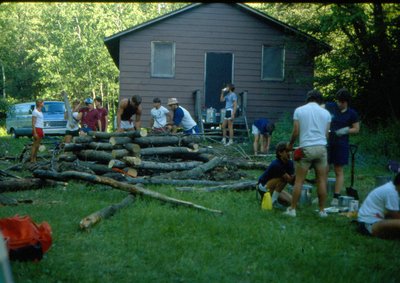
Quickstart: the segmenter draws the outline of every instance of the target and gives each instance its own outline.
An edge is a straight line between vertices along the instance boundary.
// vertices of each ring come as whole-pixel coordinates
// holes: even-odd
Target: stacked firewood
[[[143,129],[139,131],[125,132],[121,133],[117,132],[110,133],[98,132],[91,132],[86,136],[73,138],[73,143],[63,145],[63,152],[58,156],[58,161],[62,163],[63,169],[57,171],[64,171],[70,169],[76,169],[76,166],[81,166],[93,171],[96,175],[104,175],[111,176],[116,173],[123,174],[132,177],[162,175],[169,172],[186,172],[199,167],[205,163],[210,161],[215,157],[212,150],[206,147],[200,148],[198,143],[201,139],[197,136],[159,135],[148,136],[146,130]],[[174,178],[179,179],[184,179],[188,177],[184,174],[176,173]],[[82,171],[91,172],[86,170]]]

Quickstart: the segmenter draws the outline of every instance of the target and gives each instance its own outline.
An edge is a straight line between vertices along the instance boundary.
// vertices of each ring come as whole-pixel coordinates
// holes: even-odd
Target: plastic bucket
[[[312,185],[303,184],[300,196],[298,203],[300,206],[311,205],[312,203],[312,198],[311,194],[312,190]],[[289,185],[287,189],[288,189],[288,192],[292,194],[293,192],[293,186]]]
[[[215,109],[211,107],[206,110],[206,122],[209,123],[216,123],[216,109]]]

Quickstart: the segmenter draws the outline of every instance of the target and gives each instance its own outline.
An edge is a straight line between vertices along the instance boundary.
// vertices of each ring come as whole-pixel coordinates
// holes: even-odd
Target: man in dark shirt
[[[279,142],[276,147],[276,159],[271,162],[271,163],[259,178],[258,183],[258,192],[262,198],[265,192],[269,190],[272,195],[272,202],[274,208],[285,208],[278,201],[278,200],[286,205],[290,204],[292,199],[291,195],[283,190],[288,183],[293,184],[295,179],[294,172],[294,164],[292,160],[290,160],[290,154],[287,148],[287,143],[283,142]]]
[[[95,131],[99,129],[101,129],[101,125],[100,116],[96,109],[95,110],[93,102],[94,103],[92,98],[87,98],[84,102],[86,106],[80,109],[78,115],[77,120],[81,120],[81,124],[80,135],[85,135],[90,131]]]
[[[141,103],[142,99],[139,95],[135,95],[130,99],[121,99],[117,112],[117,132],[120,132],[134,130],[140,130],[141,126],[141,120],[142,108]],[[135,114],[135,120],[132,119]]]

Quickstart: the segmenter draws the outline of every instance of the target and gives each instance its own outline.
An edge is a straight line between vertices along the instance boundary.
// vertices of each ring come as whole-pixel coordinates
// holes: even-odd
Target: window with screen
[[[284,79],[284,73],[285,53],[284,46],[279,46],[263,45],[262,50],[262,72],[261,76],[262,80],[267,80],[274,81],[272,80],[280,81]]]
[[[175,43],[171,42],[151,42],[151,72],[152,77],[165,77],[170,78],[174,77],[175,73]]]

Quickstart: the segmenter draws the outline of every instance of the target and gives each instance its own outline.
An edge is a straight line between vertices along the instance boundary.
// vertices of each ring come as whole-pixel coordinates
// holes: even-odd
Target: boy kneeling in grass
[[[400,173],[398,173],[393,180],[381,186],[376,188],[370,192],[359,210],[358,215],[359,231],[363,234],[370,235],[382,238],[395,238],[400,239],[400,210],[399,206],[400,186]]]
[[[284,209],[285,208],[278,200],[286,205],[290,205],[292,199],[291,195],[283,190],[288,183],[293,184],[295,179],[294,170],[294,164],[290,157],[290,152],[287,148],[287,142],[279,142],[276,147],[276,159],[271,162],[271,163],[259,178],[257,188],[258,192],[261,196],[261,200],[266,191],[269,190],[272,195],[272,203],[274,208]]]

